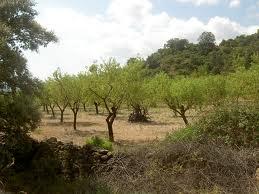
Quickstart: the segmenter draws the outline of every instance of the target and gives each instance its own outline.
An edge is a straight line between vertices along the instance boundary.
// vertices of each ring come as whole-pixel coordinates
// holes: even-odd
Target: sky
[[[170,38],[185,38],[192,42],[196,42],[200,34],[205,31],[209,31],[215,34],[218,43],[224,39],[233,38],[242,34],[251,34],[256,32],[259,27],[259,0],[72,0],[35,0],[37,3],[36,8],[40,14],[36,18],[39,23],[56,34],[59,39],[58,43],[48,45],[46,48],[42,48],[37,52],[26,51],[25,55],[28,60],[28,66],[33,75],[41,79],[45,79],[50,76],[58,67],[65,73],[75,74],[80,71],[84,71],[95,61],[101,61],[112,57],[123,64],[131,57],[139,56],[145,58],[152,53],[163,46]]]

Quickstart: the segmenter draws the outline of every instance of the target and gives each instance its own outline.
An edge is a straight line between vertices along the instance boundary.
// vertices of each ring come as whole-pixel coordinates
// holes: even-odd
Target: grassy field
[[[78,117],[78,130],[74,132],[72,125],[73,117],[71,111],[67,110],[64,116],[64,122],[62,125],[59,121],[59,113],[56,109],[56,118],[52,118],[51,115],[48,115],[44,112],[42,112],[42,121],[39,127],[36,131],[32,132],[31,136],[38,140],[42,140],[47,139],[51,137],[55,137],[59,140],[66,142],[72,142],[77,145],[81,145],[85,144],[86,139],[96,135],[102,137],[107,137],[107,129],[105,120],[106,116],[105,112],[101,110],[101,115],[95,115],[93,109],[86,112],[80,110]],[[165,108],[156,108],[149,111],[151,121],[147,123],[129,123],[128,120],[129,111],[125,109],[120,111],[114,123],[114,134],[116,142],[122,143],[138,143],[150,141],[163,138],[167,135],[165,134],[185,126],[181,118],[175,116],[169,109]]]

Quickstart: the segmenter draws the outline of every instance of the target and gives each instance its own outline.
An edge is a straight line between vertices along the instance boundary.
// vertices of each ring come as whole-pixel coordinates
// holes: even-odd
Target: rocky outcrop
[[[87,145],[81,147],[77,146],[72,143],[64,143],[59,141],[58,142],[56,138],[52,138],[40,143],[39,144],[37,150],[32,160],[32,164],[36,164],[38,166],[39,163],[51,163],[57,173],[64,176],[65,179],[72,180],[78,178],[86,177],[93,173],[96,167],[101,164],[105,163],[113,157],[112,153],[107,150],[95,148],[91,146]]]

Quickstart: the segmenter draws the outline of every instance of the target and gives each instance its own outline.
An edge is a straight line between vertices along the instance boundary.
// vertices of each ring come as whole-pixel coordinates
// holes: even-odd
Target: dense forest
[[[216,43],[215,36],[210,32],[205,32],[199,36],[198,44],[191,43],[185,39],[179,39],[175,38],[168,41],[165,46],[149,56],[146,61],[146,66],[155,72],[159,71],[163,71],[171,75],[183,75],[200,74],[198,75],[207,74],[225,74],[236,71],[238,69],[249,69],[253,63],[258,63],[259,47],[259,32],[251,35],[243,35],[239,36],[234,39],[224,40],[218,45]]]
[[[129,58],[126,64],[121,64],[112,58],[103,62],[90,64],[88,69],[83,69],[80,73],[73,75],[64,72],[59,68],[47,79],[43,81],[36,78],[29,72],[24,52],[28,50],[37,52],[41,46],[47,47],[49,43],[57,43],[58,39],[55,34],[41,26],[35,19],[38,14],[35,8],[35,3],[29,0],[0,0],[0,192],[47,194],[80,193],[258,193],[259,133],[259,29],[256,34],[239,36],[234,39],[224,40],[218,45],[212,32],[203,32],[194,44],[185,39],[174,38],[167,41],[163,47],[145,59],[141,58]],[[122,112],[126,112],[126,125],[137,124],[141,126],[161,126],[156,117],[152,115],[156,111],[161,115],[166,109],[171,112],[169,119],[179,119],[182,124],[180,129],[172,130],[163,138],[139,143],[133,142],[122,144],[118,139],[115,132],[119,126],[113,124],[124,119]],[[50,137],[41,141],[33,138],[33,133],[40,133],[39,127],[46,114],[53,127],[57,125],[74,134],[88,134],[83,147],[62,141],[59,137]],[[102,118],[106,126],[104,137],[92,136],[79,128],[78,117],[83,115]],[[71,115],[72,122],[67,122],[67,115]],[[169,122],[161,125],[173,125]],[[91,125],[90,121],[84,125]]]

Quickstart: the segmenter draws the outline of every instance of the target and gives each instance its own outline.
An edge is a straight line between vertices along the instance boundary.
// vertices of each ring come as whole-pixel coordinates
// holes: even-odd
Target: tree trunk
[[[109,140],[110,142],[114,142],[114,138],[113,129],[113,123],[107,122],[108,128]]]
[[[87,112],[86,107],[86,103],[83,103],[83,107],[85,112]]]
[[[64,121],[63,116],[64,118],[64,110],[60,110],[61,114],[60,121],[62,124]]]
[[[113,128],[113,124],[116,117],[116,111],[111,112],[113,113],[109,113],[108,117],[106,119],[107,124],[108,128],[109,141],[112,142],[114,142],[114,137]]]
[[[49,114],[49,112],[48,105],[45,105],[46,107],[47,114]]]
[[[183,120],[186,126],[189,124],[189,123],[186,116],[186,111],[189,110],[183,107],[185,106],[181,106],[180,111],[180,113],[179,113]]]
[[[47,111],[46,110],[46,107],[44,103],[43,105],[43,112]]]
[[[182,118],[186,126],[189,124],[189,123],[185,114],[186,113],[184,113],[180,115]]]
[[[54,109],[55,106],[50,105],[51,110],[52,114],[52,117],[55,118],[55,114]]]
[[[77,130],[77,116],[78,110],[72,110],[74,114],[73,127],[74,130]]]
[[[99,104],[96,102],[94,102],[96,113],[96,115],[99,115]]]

